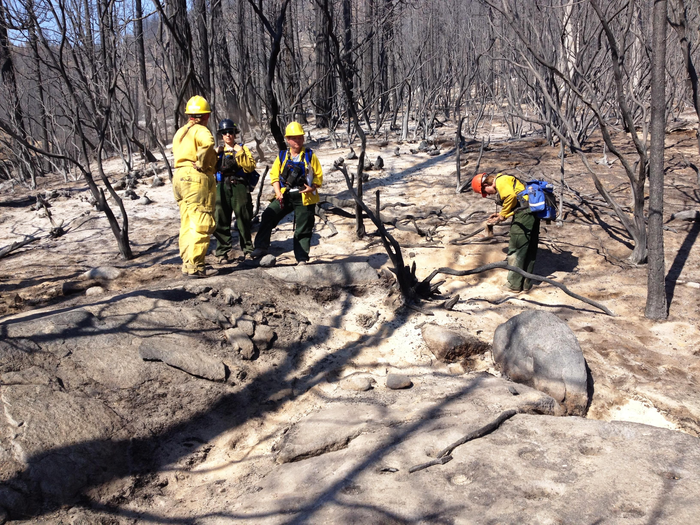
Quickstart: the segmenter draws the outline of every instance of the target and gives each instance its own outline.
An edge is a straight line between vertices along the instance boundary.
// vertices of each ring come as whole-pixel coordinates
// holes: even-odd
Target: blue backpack
[[[555,198],[552,184],[543,180],[531,180],[526,183],[523,182],[525,189],[517,194],[518,199],[521,204],[529,207],[530,212],[538,218],[548,220],[555,219],[557,215],[556,198]],[[526,195],[528,197],[527,202],[523,197]]]

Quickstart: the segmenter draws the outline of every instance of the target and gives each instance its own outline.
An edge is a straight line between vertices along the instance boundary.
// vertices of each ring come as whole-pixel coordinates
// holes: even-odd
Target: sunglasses
[[[225,131],[223,131],[221,132],[222,136],[229,135],[234,135],[234,132],[229,130]]]

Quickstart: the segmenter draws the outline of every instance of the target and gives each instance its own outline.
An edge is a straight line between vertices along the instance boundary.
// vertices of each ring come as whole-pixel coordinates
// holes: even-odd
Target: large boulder
[[[495,332],[492,350],[494,360],[505,375],[513,381],[527,385],[546,393],[558,401],[569,415],[584,415],[588,405],[587,374],[586,364],[579,344],[573,332],[567,324],[551,313],[533,310],[517,315],[498,327]]]
[[[327,264],[314,264],[289,267],[281,267],[266,271],[271,276],[289,283],[303,284],[309,286],[318,287],[339,285],[346,286],[370,283],[378,279],[377,271],[366,262],[338,262]]]

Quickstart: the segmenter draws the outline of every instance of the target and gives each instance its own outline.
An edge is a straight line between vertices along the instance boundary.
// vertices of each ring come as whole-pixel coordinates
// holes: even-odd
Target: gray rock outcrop
[[[291,283],[305,284],[313,287],[339,285],[344,286],[356,284],[362,284],[378,280],[377,271],[366,262],[350,262],[348,263],[340,263],[318,264],[289,267],[290,266],[280,267],[268,272],[269,276]]]
[[[156,339],[147,339],[142,341],[139,347],[139,354],[143,360],[157,360],[184,371],[192,375],[214,381],[224,381],[226,376],[223,361],[212,357],[196,348],[197,343],[193,340],[191,345],[183,346],[182,341],[171,341],[166,337],[160,337]]]
[[[514,316],[495,330],[492,350],[494,361],[511,380],[530,386],[548,394],[558,401],[569,415],[584,415],[588,405],[587,374],[585,359],[575,336],[567,324],[556,316],[547,312],[533,310]]]

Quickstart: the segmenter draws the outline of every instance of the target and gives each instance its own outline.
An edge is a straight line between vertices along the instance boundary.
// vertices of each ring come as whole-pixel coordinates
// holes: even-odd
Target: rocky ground
[[[700,419],[698,317],[700,270],[697,247],[698,222],[671,220],[664,235],[671,316],[659,324],[645,319],[646,269],[625,262],[632,247],[619,224],[600,202],[578,158],[566,157],[567,191],[563,225],[544,225],[536,271],[611,309],[617,316],[609,316],[545,283],[518,297],[502,292],[502,270],[461,278],[443,277],[442,298],[461,296],[453,310],[428,306],[432,316],[403,308],[388,274],[389,260],[369,221],[367,238],[354,239],[354,219],[327,210],[332,227],[318,220],[309,267],[294,267],[291,247],[292,221],[282,223],[272,239],[278,266],[266,270],[249,261],[223,266],[218,277],[185,282],[180,275],[177,247],[178,215],[170,183],[154,187],[151,167],[142,172],[134,189],[138,199],[125,201],[135,259],[122,261],[104,216],[89,204],[84,183],[41,179],[40,193],[48,193],[53,221],[64,220],[65,236],[47,237],[51,225],[30,191],[4,183],[0,197],[0,249],[28,235],[46,236],[0,260],[0,399],[0,519],[41,523],[691,523],[697,512]],[[468,269],[504,259],[506,228],[496,228],[496,238],[461,240],[495,210],[493,203],[469,193],[455,195],[455,155],[448,128],[424,149],[419,144],[372,140],[368,149],[371,162],[381,155],[385,167],[368,171],[367,201],[380,191],[384,219],[421,279],[438,267]],[[592,395],[586,418],[559,417],[552,397],[501,377],[488,350],[497,327],[517,314],[534,309],[552,313],[567,323],[577,338],[590,371]],[[558,180],[558,152],[536,138],[515,142],[493,142],[481,160],[481,170],[505,170]],[[693,134],[681,131],[667,137],[666,215],[699,208],[696,175],[684,159],[695,158]],[[442,361],[433,354],[421,336],[429,323],[449,328],[483,345],[476,354]],[[410,467],[432,460],[441,449],[511,408],[521,411],[493,433],[457,448],[450,462],[409,474]],[[319,139],[312,144],[325,170],[323,194],[348,199],[344,179],[331,165],[350,151]],[[629,201],[624,175],[615,163],[598,169],[624,205]],[[464,177],[472,172],[479,146],[468,147]],[[125,178],[120,159],[108,164],[113,182]]]

